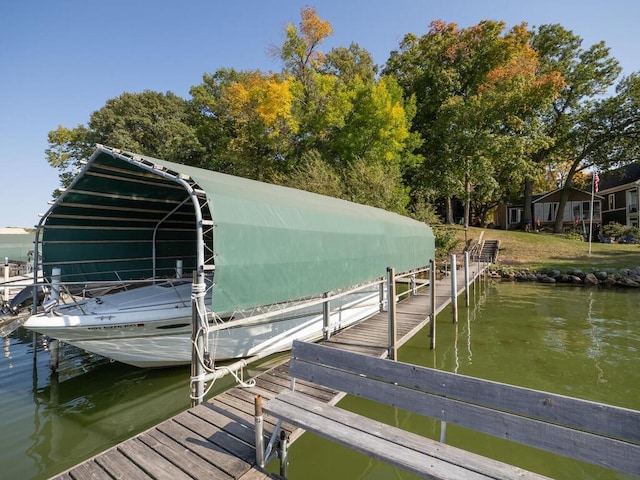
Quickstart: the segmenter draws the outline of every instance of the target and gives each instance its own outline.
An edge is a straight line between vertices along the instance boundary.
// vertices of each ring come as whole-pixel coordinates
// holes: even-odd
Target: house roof
[[[538,203],[544,201],[558,201],[556,197],[559,197],[563,189],[556,189],[556,190],[533,196],[532,201],[533,204]],[[591,197],[591,192],[589,192],[571,187],[567,188],[571,191],[572,200],[581,200]],[[603,197],[595,193],[594,198],[602,199]]]
[[[599,175],[600,179],[599,190],[601,191],[621,186],[640,180],[640,163],[632,163],[611,171],[604,172]]]

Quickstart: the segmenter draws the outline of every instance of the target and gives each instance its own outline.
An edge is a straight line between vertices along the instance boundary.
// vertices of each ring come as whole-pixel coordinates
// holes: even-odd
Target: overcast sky
[[[484,19],[503,20],[509,27],[524,21],[533,26],[557,22],[584,39],[584,48],[603,39],[627,74],[640,70],[640,1],[553,0],[520,1],[516,0],[318,0],[314,2],[287,0],[222,1],[208,0],[171,1],[165,0],[90,0],[38,1],[3,1],[0,10],[0,177],[0,227],[11,226],[31,227],[38,223],[38,214],[47,210],[52,191],[58,186],[57,172],[46,163],[47,133],[60,125],[71,128],[87,122],[92,112],[101,108],[107,100],[125,92],[170,91],[188,99],[190,87],[201,83],[202,73],[211,73],[222,67],[280,72],[281,65],[267,54],[269,47],[282,44],[286,23],[299,24],[301,7],[314,6],[319,16],[332,24],[334,33],[322,47],[323,51],[355,42],[371,53],[377,65],[383,65],[406,33],[424,35],[431,21],[438,19],[468,27]]]

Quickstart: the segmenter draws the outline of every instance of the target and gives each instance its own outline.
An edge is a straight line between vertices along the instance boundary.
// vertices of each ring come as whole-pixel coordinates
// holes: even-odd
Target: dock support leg
[[[9,276],[9,264],[8,257],[5,257],[4,268],[3,267],[4,286],[5,284],[3,291],[3,302],[4,304],[8,304],[10,299],[9,298],[9,290],[8,286]]]
[[[433,350],[436,344],[436,306],[436,284],[435,261],[430,259],[430,334],[430,349]]]
[[[52,339],[49,344],[50,356],[49,367],[52,372],[56,372],[58,368],[59,364],[59,340],[55,339]]]
[[[256,463],[260,468],[264,468],[265,463],[264,454],[264,421],[262,407],[262,397],[258,394],[255,398],[255,441]]]
[[[470,304],[470,294],[469,290],[470,282],[469,259],[469,252],[465,250],[464,255],[464,264],[465,286],[465,304],[468,308]]]
[[[279,449],[280,467],[280,476],[285,479],[286,479],[288,472],[288,436],[285,431],[281,430],[280,435]]]
[[[395,275],[395,269],[391,267],[387,267],[388,307],[388,320],[389,324],[388,329],[388,342],[389,348],[388,357],[392,360],[397,360],[397,349],[396,326],[396,298]]]
[[[194,407],[202,403],[204,395],[204,378],[205,370],[202,364],[203,359],[199,356],[204,352],[204,334],[201,325],[200,311],[205,311],[198,296],[204,297],[204,283],[200,284],[198,272],[194,270],[192,281],[192,345],[191,378],[190,392],[191,396],[191,406]]]
[[[325,300],[323,304],[323,336],[324,340],[329,340],[331,336],[330,313],[330,301],[327,299],[329,295],[326,291],[323,295],[323,297]]]
[[[456,254],[451,254],[451,300],[453,319],[452,318],[453,323],[457,323],[458,319],[457,298],[457,277],[456,258]]]

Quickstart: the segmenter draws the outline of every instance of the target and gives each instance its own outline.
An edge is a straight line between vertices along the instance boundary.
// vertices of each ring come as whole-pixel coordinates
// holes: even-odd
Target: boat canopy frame
[[[434,235],[430,227],[421,222],[379,209],[320,195],[161,160],[97,144],[92,156],[43,217],[37,227],[35,242],[36,257],[41,249],[43,276],[50,280],[54,267],[60,267],[62,283],[130,281],[176,276],[176,261],[181,260],[185,272],[196,272],[202,284],[206,274],[213,277],[212,311],[223,313],[306,298],[380,278],[390,265],[401,273],[425,265],[435,257]]]

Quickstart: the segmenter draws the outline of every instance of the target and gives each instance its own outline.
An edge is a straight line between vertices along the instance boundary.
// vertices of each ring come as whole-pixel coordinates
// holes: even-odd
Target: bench
[[[279,420],[270,442],[278,438],[281,422],[309,431],[424,478],[441,479],[541,479],[546,477],[433,440],[350,412],[294,390],[296,381],[304,381],[450,423],[629,474],[640,475],[640,412],[632,410],[432,369],[368,356],[321,345],[295,341],[289,368],[293,388],[282,392],[264,404],[264,411]]]

